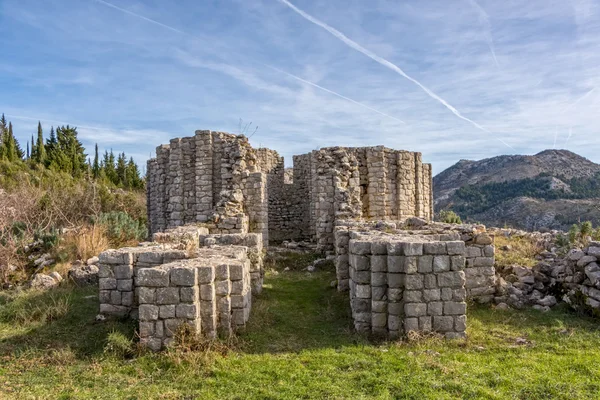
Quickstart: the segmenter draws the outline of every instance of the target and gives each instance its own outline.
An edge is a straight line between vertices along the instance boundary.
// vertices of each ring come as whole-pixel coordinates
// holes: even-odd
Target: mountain
[[[434,177],[434,201],[436,210],[451,209],[468,221],[476,221],[492,226],[510,226],[523,229],[568,229],[573,223],[589,220],[600,226],[600,165],[567,150],[547,150],[532,156],[522,155],[509,155],[495,157],[478,161],[462,160]]]

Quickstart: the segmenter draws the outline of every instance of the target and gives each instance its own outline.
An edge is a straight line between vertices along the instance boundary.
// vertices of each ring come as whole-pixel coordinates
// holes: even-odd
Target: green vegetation
[[[162,354],[145,353],[136,347],[133,322],[113,320],[94,322],[98,304],[96,290],[65,287],[49,293],[28,292],[9,298],[0,297],[0,397],[4,399],[37,398],[76,398],[247,399],[343,398],[414,399],[587,399],[600,397],[600,330],[597,321],[577,315],[559,307],[545,314],[534,310],[502,311],[480,306],[469,306],[468,341],[447,342],[434,337],[401,343],[371,342],[353,332],[350,321],[347,294],[336,292],[328,283],[335,278],[333,271],[322,271],[311,274],[297,271],[283,272],[286,262],[280,259],[274,266],[278,272],[267,276],[264,293],[254,299],[250,325],[233,340],[193,346],[185,343]],[[33,306],[43,308],[34,319],[18,317],[19,310]]]
[[[556,177],[568,185],[572,189],[568,192],[562,189],[557,190],[551,188],[551,177],[547,174],[541,174],[534,178],[530,178],[505,182],[471,185],[467,185],[456,191],[455,195],[459,202],[453,207],[456,212],[465,215],[477,214],[502,203],[507,200],[523,196],[528,197],[547,200],[564,199],[577,199],[600,198],[600,173],[593,177],[568,179],[558,176]]]
[[[49,138],[45,140],[42,125],[38,123],[37,138],[32,137],[25,154],[14,136],[11,123],[2,116],[0,120],[0,286],[25,282],[33,272],[48,272],[49,268],[39,271],[32,262],[43,253],[49,253],[55,262],[66,263],[82,257],[95,255],[109,246],[117,247],[123,244],[132,244],[147,237],[144,183],[136,163],[122,152],[117,158],[112,152],[105,152],[104,158],[100,161],[96,144],[94,161],[87,159],[86,151],[78,138],[77,128],[67,126],[51,127]],[[64,266],[59,266],[59,272],[63,272]]]
[[[462,221],[459,215],[457,215],[454,211],[450,210],[441,210],[438,216],[438,220],[445,223],[454,224],[462,224]]]
[[[495,264],[497,269],[501,270],[506,267],[517,265],[531,268],[538,263],[536,257],[544,251],[544,248],[531,237],[525,236],[514,236],[508,237],[501,235],[495,237],[496,256]]]

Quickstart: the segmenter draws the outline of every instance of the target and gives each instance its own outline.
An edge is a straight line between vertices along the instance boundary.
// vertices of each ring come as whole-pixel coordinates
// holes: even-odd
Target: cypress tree
[[[0,160],[8,158],[7,157],[7,133],[8,135],[7,122],[5,117],[3,113],[0,119]]]
[[[12,124],[13,123],[9,122],[8,129],[8,134],[4,137],[6,137],[6,160],[13,162],[22,157],[22,151],[18,148],[18,143],[14,137],[13,133]]]
[[[95,153],[94,160],[92,166],[92,172],[95,179],[98,179],[100,175],[100,165],[99,158],[98,145],[96,142],[95,147]]]
[[[53,126],[52,125],[50,133],[50,137],[45,146],[46,158],[45,165],[50,168],[51,166],[56,165],[55,159],[57,158],[57,141],[55,133]]]
[[[36,158],[35,160],[37,163],[44,164],[46,160],[47,156],[46,151],[44,144],[43,132],[42,127],[40,122],[38,122],[38,126],[36,150]]]
[[[127,187],[127,164],[125,156],[125,153],[120,153],[117,160],[116,173],[118,182],[117,184],[124,187]]]

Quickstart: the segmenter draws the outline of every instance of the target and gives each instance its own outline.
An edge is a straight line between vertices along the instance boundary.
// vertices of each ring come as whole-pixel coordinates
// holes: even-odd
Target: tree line
[[[68,126],[51,127],[49,138],[44,138],[41,122],[38,121],[37,138],[32,135],[30,143],[29,140],[24,151],[13,133],[12,123],[7,121],[3,113],[0,122],[0,161],[16,162],[23,161],[33,166],[40,165],[53,171],[64,172],[69,174],[76,178],[87,177],[110,182],[117,186],[129,189],[140,189],[144,187],[145,181],[132,157],[128,159],[124,152],[115,156],[112,150],[100,156],[96,143],[93,160],[87,157],[86,151],[78,137],[77,127]]]

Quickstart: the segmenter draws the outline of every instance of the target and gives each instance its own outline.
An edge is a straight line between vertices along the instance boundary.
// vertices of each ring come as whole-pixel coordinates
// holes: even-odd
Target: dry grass
[[[63,238],[62,246],[67,250],[72,257],[70,258],[84,261],[111,247],[105,227],[98,225],[87,225],[75,231],[67,233]]]
[[[511,237],[507,237],[499,235],[495,238],[496,254],[496,267],[504,268],[513,265],[518,265],[531,268],[537,263],[536,257],[544,251],[544,248],[531,238],[518,236]]]

